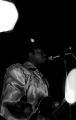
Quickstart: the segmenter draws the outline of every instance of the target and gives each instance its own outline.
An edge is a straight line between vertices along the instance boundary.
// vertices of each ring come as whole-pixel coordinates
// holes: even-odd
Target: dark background
[[[7,68],[11,65],[16,63],[20,63],[23,64],[26,60],[26,47],[30,46],[30,39],[31,37],[37,40],[36,41],[36,42],[43,45],[43,47],[47,49],[47,53],[49,57],[49,55],[55,56],[56,55],[61,55],[62,57],[55,63],[48,63],[43,67],[42,71],[49,82],[51,87],[51,92],[55,100],[61,100],[64,96],[60,93],[59,93],[62,81],[65,79],[65,73],[64,62],[62,59],[65,52],[69,52],[69,46],[72,46],[72,52],[74,52],[76,54],[76,30],[76,4],[68,3],[62,3],[44,2],[46,1],[41,2],[40,0],[34,0],[30,2],[29,0],[28,1],[22,0],[24,1],[18,1],[14,0],[14,2],[18,10],[19,14],[19,19],[13,31],[12,32],[0,33],[0,87],[2,91],[2,87],[5,73]],[[54,77],[55,82],[50,82],[53,77]],[[55,74],[58,70],[58,76],[55,76],[54,73],[55,71]],[[56,96],[56,90],[59,90],[57,95],[59,95],[60,96]],[[62,75],[61,76],[62,79],[58,79],[60,74]],[[61,73],[60,72],[60,71],[63,66]],[[53,73],[53,74],[50,73],[54,72]],[[47,69],[47,73],[46,71]],[[1,90],[0,92],[1,94]],[[61,99],[60,97],[61,95]]]

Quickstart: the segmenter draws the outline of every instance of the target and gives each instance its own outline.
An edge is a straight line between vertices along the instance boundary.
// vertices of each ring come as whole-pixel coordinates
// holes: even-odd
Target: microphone
[[[53,59],[58,58],[61,56],[59,55],[55,56],[50,56],[48,57],[48,61],[52,61]]]

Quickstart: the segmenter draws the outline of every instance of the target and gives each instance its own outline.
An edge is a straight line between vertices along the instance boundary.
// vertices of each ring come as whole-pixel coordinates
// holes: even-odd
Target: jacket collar
[[[35,65],[28,61],[24,64],[27,69],[37,70],[37,66],[36,68]]]
[[[43,75],[40,71],[39,73],[37,66],[36,68],[35,65],[28,61],[24,64],[27,69],[34,71],[39,75],[42,77],[43,77]]]

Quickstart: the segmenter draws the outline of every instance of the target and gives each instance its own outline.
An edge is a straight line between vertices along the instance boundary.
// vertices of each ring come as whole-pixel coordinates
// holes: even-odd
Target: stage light
[[[35,41],[32,37],[30,41],[34,43]]]
[[[4,32],[13,30],[15,26],[16,22],[17,24],[18,16],[18,12],[14,4],[15,3],[7,2],[9,1],[4,1],[0,0],[0,32]]]
[[[66,80],[65,89],[65,100],[70,104],[74,104],[76,101],[76,69],[72,69],[68,75]]]

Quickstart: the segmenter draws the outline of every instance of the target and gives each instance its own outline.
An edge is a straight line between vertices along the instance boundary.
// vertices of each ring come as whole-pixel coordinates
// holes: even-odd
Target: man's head
[[[36,65],[39,65],[46,62],[46,53],[43,48],[37,46],[33,46],[32,49],[31,48],[28,54],[29,59],[28,57],[29,61],[30,61]]]

